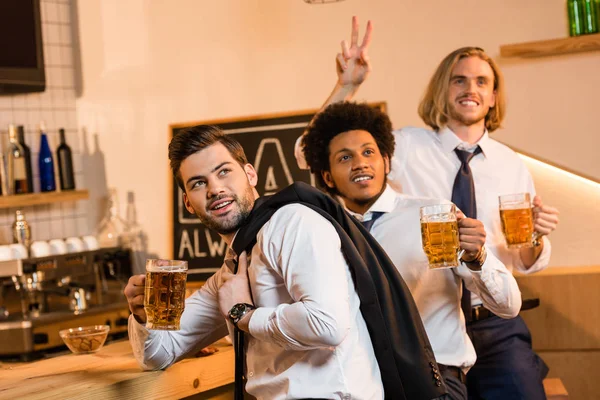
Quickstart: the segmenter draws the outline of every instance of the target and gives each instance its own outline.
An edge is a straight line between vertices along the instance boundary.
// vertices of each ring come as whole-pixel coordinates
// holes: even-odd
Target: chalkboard
[[[170,125],[171,137],[184,128],[201,124],[217,125],[227,134],[234,135],[243,147],[249,161],[258,172],[258,183],[256,189],[261,196],[275,193],[297,180],[306,182],[314,186],[314,179],[309,171],[299,169],[294,154],[295,142],[305,129],[317,110],[306,111],[266,116],[247,117],[229,120],[205,121]],[[221,267],[227,246],[218,234],[204,227],[195,215],[188,212],[183,203],[182,192],[173,177],[171,183],[173,230],[172,241],[173,259],[188,260],[188,280],[204,280]],[[385,111],[385,103],[376,103],[371,105]]]

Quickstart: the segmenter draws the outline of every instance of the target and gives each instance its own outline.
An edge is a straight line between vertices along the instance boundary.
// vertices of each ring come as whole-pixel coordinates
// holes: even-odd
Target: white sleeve
[[[518,315],[522,303],[520,290],[516,281],[512,274],[497,257],[488,251],[486,260],[483,265],[481,271],[473,271],[464,265],[460,265],[457,270],[457,274],[463,278],[465,284],[470,291],[476,293],[482,300],[484,306],[495,314],[502,318],[513,318]]]
[[[304,134],[302,134],[302,135],[298,137],[295,143],[294,150],[294,154],[297,161],[298,166],[300,169],[307,170],[309,169],[309,167],[306,160],[303,149],[304,147],[302,144],[302,140],[304,136]]]
[[[350,325],[349,284],[350,274],[341,250],[341,244],[338,234],[330,222],[305,206],[296,204],[283,207],[277,211],[259,234],[257,241],[270,265],[282,278],[292,300],[291,304],[281,304],[276,307],[260,307],[255,310],[249,322],[249,330],[252,336],[259,340],[276,344],[285,349],[302,351],[317,348],[337,346],[347,335]]]
[[[144,370],[154,370],[163,369],[184,358],[195,355],[199,350],[228,334],[226,322],[219,310],[216,295],[220,278],[221,270],[220,270],[209,278],[203,287],[186,299],[184,311],[181,318],[181,329],[177,331],[170,331],[148,330],[130,314],[128,328],[129,338],[135,358]]]

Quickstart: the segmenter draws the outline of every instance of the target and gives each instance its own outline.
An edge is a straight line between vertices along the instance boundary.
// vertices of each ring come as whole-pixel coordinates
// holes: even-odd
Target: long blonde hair
[[[432,77],[429,83],[424,96],[419,106],[418,111],[419,115],[425,123],[436,131],[445,126],[450,117],[450,111],[448,101],[448,93],[452,71],[459,60],[468,57],[474,56],[478,57],[489,64],[493,71],[494,75],[494,89],[496,93],[496,97],[495,106],[489,110],[485,118],[485,126],[489,132],[492,132],[500,127],[505,114],[505,88],[503,76],[498,66],[493,59],[486,54],[483,49],[476,47],[463,47],[452,52],[443,59]]]

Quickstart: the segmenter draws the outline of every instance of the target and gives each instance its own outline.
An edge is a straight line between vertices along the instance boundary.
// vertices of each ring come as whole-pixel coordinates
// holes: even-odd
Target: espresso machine
[[[25,361],[32,359],[38,355],[64,345],[59,335],[60,330],[90,325],[110,325],[110,336],[126,336],[129,310],[123,291],[132,272],[131,250],[119,248],[103,248],[95,250],[19,260],[0,261],[0,358],[19,358]]]

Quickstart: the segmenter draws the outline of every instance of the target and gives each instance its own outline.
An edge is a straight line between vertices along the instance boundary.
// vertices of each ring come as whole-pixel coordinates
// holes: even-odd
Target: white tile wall
[[[40,121],[45,121],[51,148],[55,150],[59,143],[58,128],[65,128],[68,143],[72,150],[77,184],[80,188],[85,186],[81,164],[81,153],[75,106],[75,83],[73,63],[71,13],[71,0],[41,0],[42,27],[47,86],[45,92],[10,96],[0,96],[0,144],[4,152],[8,140],[7,127],[10,123],[25,126],[25,140],[32,153],[32,164],[34,176],[34,190],[39,191],[39,172],[37,163],[40,138],[38,129]],[[23,208],[27,221],[31,224],[33,240],[45,240],[90,234],[86,217],[86,204],[72,203],[43,205]],[[12,241],[11,229],[16,209],[0,209],[0,245]]]

